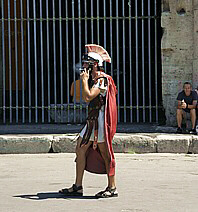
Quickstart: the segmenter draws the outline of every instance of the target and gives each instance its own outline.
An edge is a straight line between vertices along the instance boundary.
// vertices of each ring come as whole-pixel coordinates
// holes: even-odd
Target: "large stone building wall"
[[[194,14],[194,27],[193,31],[194,43],[193,47],[194,49],[193,66],[193,85],[197,87],[198,85],[198,0],[194,0],[193,10]]]
[[[161,25],[163,29],[163,34],[161,46],[162,52],[162,87],[163,105],[165,109],[166,121],[166,125],[176,125],[176,107],[177,103],[176,99],[178,92],[182,89],[184,81],[189,81],[193,83],[193,88],[197,87],[198,83],[198,41],[198,0],[162,0],[162,19]]]
[[[162,8],[161,25],[163,29],[163,34],[161,46],[162,52],[162,89],[163,105],[165,110],[166,120],[166,125],[176,125],[176,98],[178,93],[182,88],[182,86],[185,81],[189,81],[193,83],[194,88],[198,86],[198,0],[162,0]],[[2,76],[2,45],[1,32],[0,35],[0,76]],[[2,106],[2,77],[0,77],[0,106]],[[1,31],[1,24],[0,26],[0,33]]]
[[[3,77],[2,77],[3,75],[2,70],[3,72],[2,63],[2,32],[1,34],[2,30],[2,26],[0,23],[0,107],[4,106],[3,105],[3,103],[2,98],[3,100],[3,94],[2,96],[3,92]],[[2,114],[2,110],[0,110],[0,115]],[[0,8],[1,10],[1,6]]]

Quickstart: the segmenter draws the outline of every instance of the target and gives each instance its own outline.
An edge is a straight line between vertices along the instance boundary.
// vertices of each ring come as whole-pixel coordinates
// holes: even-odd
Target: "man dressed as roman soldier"
[[[83,190],[82,183],[84,170],[98,174],[107,174],[108,184],[106,188],[95,195],[97,198],[114,197],[119,195],[116,189],[115,176],[115,159],[112,144],[113,137],[116,131],[117,123],[117,113],[116,98],[117,90],[112,77],[104,73],[103,68],[103,61],[111,63],[111,59],[107,51],[101,46],[93,44],[84,45],[88,49],[88,53],[84,55],[82,60],[84,69],[80,75],[82,82],[83,97],[87,103],[89,102],[87,119],[86,124],[79,134],[77,141],[76,152],[76,177],[75,182],[72,187],[63,189],[62,188],[59,192],[67,196],[83,196]],[[92,80],[89,86],[88,81],[91,76]]]

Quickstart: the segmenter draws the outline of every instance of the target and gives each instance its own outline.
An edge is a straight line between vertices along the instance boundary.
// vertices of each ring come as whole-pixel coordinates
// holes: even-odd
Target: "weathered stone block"
[[[51,140],[54,138],[51,136],[35,136],[31,135],[27,136],[28,135],[22,136],[18,136],[16,137],[12,135],[13,136],[0,136],[0,154],[4,154],[27,153],[48,153],[51,147]]]
[[[134,134],[136,135],[122,134],[117,134],[114,136],[113,143],[113,148],[116,153],[155,153],[156,151],[156,146],[155,141],[153,138],[146,135],[142,135]]]
[[[74,135],[65,135],[63,136],[54,136],[54,139],[52,143],[52,147],[53,151],[59,153],[59,152],[68,153],[74,153],[75,151],[76,146],[77,142],[75,138],[77,137]]]
[[[193,153],[198,154],[198,136],[192,136],[192,140],[190,144],[189,151],[189,152]]]
[[[189,149],[190,142],[192,141],[192,136],[188,135],[168,135],[159,135],[156,137],[157,147],[157,152],[160,153],[188,153]]]
[[[194,18],[194,32],[198,33],[198,22],[197,18]],[[195,10],[194,11],[194,17],[198,17],[198,9],[197,9]]]
[[[198,59],[197,59],[193,61],[193,86],[195,89],[198,85]],[[198,55],[198,50],[197,52],[197,57]],[[198,44],[198,41],[197,42]]]
[[[195,16],[198,13],[193,11],[193,1],[182,0],[164,1],[162,3],[162,8],[166,8],[162,10],[162,19],[161,24],[163,28],[164,32],[162,39],[161,47],[162,51],[162,84],[163,104],[166,114],[167,124],[173,126],[175,125],[176,121],[176,117],[174,104],[175,104],[172,100],[176,98],[177,94],[180,89],[177,88],[183,86],[183,82],[188,81],[192,82],[195,74],[193,75],[193,59],[198,56],[195,49],[197,45],[196,38],[194,30]]]

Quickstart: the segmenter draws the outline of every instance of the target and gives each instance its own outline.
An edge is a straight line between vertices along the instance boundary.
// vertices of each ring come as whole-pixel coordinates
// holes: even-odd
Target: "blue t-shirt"
[[[188,104],[192,105],[194,100],[197,100],[197,95],[196,91],[191,91],[191,94],[188,96],[186,96],[184,91],[182,91],[178,94],[177,99],[177,100],[182,101],[183,100]]]
[[[198,96],[196,91],[191,91],[191,94],[188,96],[186,96],[184,90],[180,92],[177,97],[177,100],[181,101],[184,100],[186,104],[192,105],[194,100],[197,100]],[[184,111],[189,113],[190,111],[190,109],[188,108],[186,108],[182,110],[184,110]]]

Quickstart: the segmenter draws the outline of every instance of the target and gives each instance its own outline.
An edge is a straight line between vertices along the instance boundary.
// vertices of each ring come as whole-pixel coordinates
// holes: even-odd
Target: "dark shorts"
[[[186,109],[181,109],[184,111],[188,113],[190,113],[190,109],[188,108],[184,108]]]

